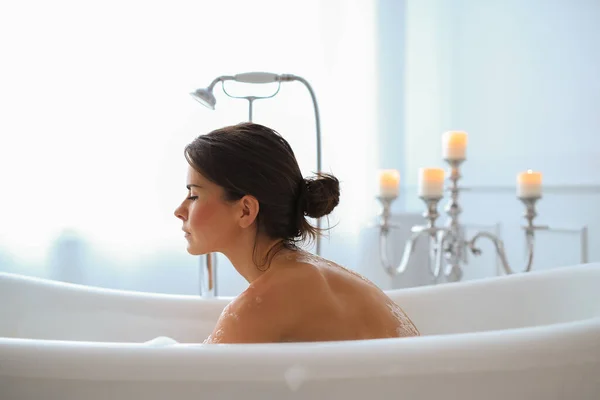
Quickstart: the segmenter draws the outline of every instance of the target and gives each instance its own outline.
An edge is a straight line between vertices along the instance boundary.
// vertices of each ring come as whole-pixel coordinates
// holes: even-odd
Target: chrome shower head
[[[211,88],[206,88],[198,89],[190,94],[193,98],[202,104],[210,109],[215,110],[216,99],[212,91],[212,85]]]

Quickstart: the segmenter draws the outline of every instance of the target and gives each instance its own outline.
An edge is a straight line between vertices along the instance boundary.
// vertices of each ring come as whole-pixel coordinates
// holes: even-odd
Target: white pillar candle
[[[442,136],[442,140],[443,158],[447,160],[464,160],[466,157],[466,149],[468,140],[468,136],[466,132],[460,131],[447,131]]]
[[[535,172],[531,170],[527,170],[529,171],[522,172],[517,175],[517,197],[524,198],[532,198],[541,197],[542,193],[542,174],[539,172]]]
[[[443,197],[444,181],[444,170],[439,168],[422,168],[419,170],[418,191],[418,196],[426,198],[439,198]]]
[[[400,178],[400,174],[398,170],[390,169],[379,171],[380,197],[398,197]]]

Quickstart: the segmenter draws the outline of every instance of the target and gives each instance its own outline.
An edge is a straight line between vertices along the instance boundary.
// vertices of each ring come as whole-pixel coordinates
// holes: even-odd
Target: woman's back
[[[369,339],[414,336],[420,333],[403,311],[376,286],[361,276],[334,263],[299,250],[286,255],[273,263],[270,270],[250,285],[248,289],[237,298],[225,309],[213,334],[206,342],[211,343],[244,342],[295,342]]]

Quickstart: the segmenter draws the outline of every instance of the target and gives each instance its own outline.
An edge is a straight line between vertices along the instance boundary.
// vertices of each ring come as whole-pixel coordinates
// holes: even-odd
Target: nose
[[[187,211],[184,206],[185,205],[181,204],[175,209],[174,214],[175,216],[183,221],[186,221],[187,219]]]

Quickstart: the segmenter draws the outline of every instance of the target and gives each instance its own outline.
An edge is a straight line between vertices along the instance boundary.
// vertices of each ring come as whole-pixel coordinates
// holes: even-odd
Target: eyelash
[[[191,196],[186,198],[188,199],[186,200],[191,200],[193,201],[197,199],[199,197],[197,196]]]

